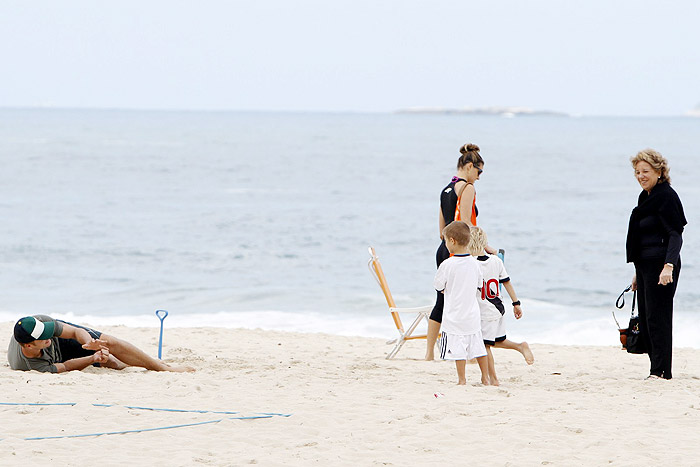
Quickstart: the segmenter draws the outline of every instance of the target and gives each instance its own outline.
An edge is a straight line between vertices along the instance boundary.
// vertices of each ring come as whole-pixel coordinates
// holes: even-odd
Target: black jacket
[[[664,263],[670,263],[677,265],[682,244],[682,234],[684,227],[687,223],[680,199],[669,183],[661,182],[656,184],[649,194],[645,190],[639,194],[638,205],[632,211],[629,223],[626,246],[627,254],[627,262],[651,259],[664,259]]]

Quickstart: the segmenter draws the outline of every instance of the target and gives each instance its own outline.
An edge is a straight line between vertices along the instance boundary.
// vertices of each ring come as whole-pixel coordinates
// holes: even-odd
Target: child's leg
[[[516,350],[522,354],[525,359],[527,364],[530,365],[534,363],[534,357],[532,352],[527,342],[517,343],[505,339],[505,340],[495,343],[495,347]]]
[[[481,372],[481,383],[484,385],[489,385],[488,362],[488,356],[482,356],[476,358],[478,364]]]
[[[458,385],[466,385],[466,360],[457,360],[455,361],[457,370],[458,378]]]
[[[488,373],[490,385],[499,386],[499,383],[496,374],[495,369],[495,365],[493,356],[491,348],[491,345],[486,345],[487,357]]]

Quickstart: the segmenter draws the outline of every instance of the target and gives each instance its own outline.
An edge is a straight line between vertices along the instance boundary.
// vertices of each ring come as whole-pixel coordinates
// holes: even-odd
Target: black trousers
[[[678,281],[681,265],[680,258],[673,271],[673,282],[664,286],[658,284],[660,274],[664,266],[664,259],[635,261],[637,284],[638,311],[640,319],[640,337],[646,342],[650,361],[650,374],[668,379],[672,379],[672,337],[673,301]]]

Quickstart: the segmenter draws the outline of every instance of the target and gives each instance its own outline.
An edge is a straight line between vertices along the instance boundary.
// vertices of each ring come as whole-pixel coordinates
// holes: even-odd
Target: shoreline
[[[338,313],[332,314],[316,312],[254,311],[195,313],[172,312],[164,321],[164,331],[166,338],[171,330],[197,327],[211,323],[231,331],[237,329],[290,332],[335,336],[376,338],[384,341],[393,339],[398,335],[386,308],[379,308],[376,312],[359,315],[355,313]],[[510,340],[549,345],[608,346],[618,346],[619,334],[610,309],[615,308],[566,311],[567,307],[557,306],[544,307],[540,302],[536,308],[528,301],[524,301],[527,313],[522,320],[515,320],[511,314],[506,316],[507,335]],[[154,329],[160,327],[160,320],[152,313],[129,315],[84,315],[73,313],[49,312],[50,316],[70,322],[87,325],[97,329],[110,326],[143,327]],[[674,315],[674,342],[678,348],[700,349],[700,342],[697,338],[700,328],[694,312],[676,311]],[[628,326],[629,310],[614,311],[620,326]],[[22,315],[0,310],[0,323],[13,320]],[[426,325],[424,321],[415,333],[424,335]]]
[[[210,328],[169,328],[164,336],[163,360],[199,367],[193,374],[157,373],[134,368],[119,371],[97,368],[59,375],[11,371],[6,362],[6,350],[13,322],[0,322],[0,403],[76,403],[72,406],[0,406],[4,422],[0,434],[0,464],[17,465],[31,459],[44,459],[63,465],[83,464],[76,452],[100,452],[106,464],[127,463],[155,465],[238,465],[254,463],[265,465],[308,465],[313,462],[329,465],[420,465],[440,461],[494,462],[507,465],[629,465],[634,463],[692,465],[700,452],[694,439],[700,416],[700,349],[675,348],[673,381],[644,381],[649,366],[646,356],[630,355],[613,346],[566,346],[531,344],[536,363],[528,367],[519,353],[496,348],[494,352],[500,387],[476,387],[478,367],[467,365],[467,387],[458,387],[452,362],[423,362],[424,341],[408,342],[393,361],[384,358],[389,349],[384,339],[295,332]],[[103,326],[98,329],[129,341],[153,355],[157,353],[158,331],[152,327]],[[212,413],[185,413],[128,409],[133,406],[182,410],[237,411],[244,415],[271,412],[291,416],[237,421]],[[212,423],[162,430],[112,435],[30,441],[22,438],[126,431],[207,422]],[[670,452],[648,446],[650,438],[659,446],[675,446]]]

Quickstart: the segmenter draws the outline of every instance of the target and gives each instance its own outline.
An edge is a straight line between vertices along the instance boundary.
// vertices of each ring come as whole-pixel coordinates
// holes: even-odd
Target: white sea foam
[[[266,311],[251,311],[196,313],[181,313],[170,311],[163,323],[165,328],[210,327],[257,329],[311,333],[322,333],[347,336],[360,336],[393,339],[398,335],[388,311],[380,309],[376,313],[350,314],[308,312]],[[508,338],[514,341],[526,341],[533,343],[564,345],[619,345],[619,334],[611,312],[614,308],[576,308],[534,300],[523,299],[524,318],[517,320],[510,314],[506,315]],[[80,315],[73,313],[60,313],[53,317],[80,324],[85,323],[98,327],[102,325],[122,325],[132,327],[160,327],[160,319],[154,314],[120,315]],[[700,348],[700,324],[693,313],[676,312],[674,316],[674,346]],[[626,327],[629,320],[629,311],[614,311],[621,326]],[[0,321],[13,321],[20,316],[3,310],[0,314]],[[424,334],[426,326],[423,322],[416,332]],[[409,325],[412,314],[404,318],[404,326]]]

